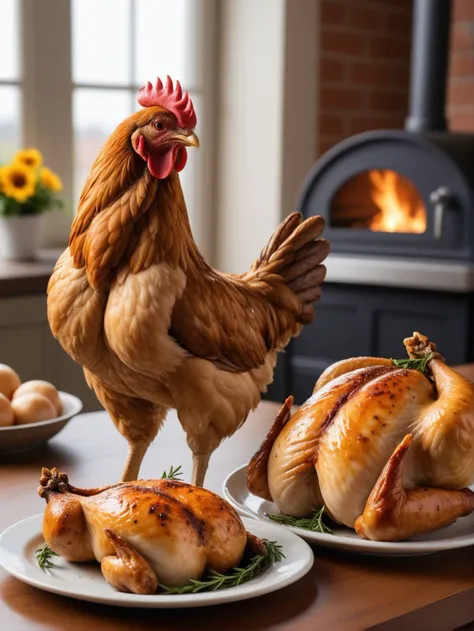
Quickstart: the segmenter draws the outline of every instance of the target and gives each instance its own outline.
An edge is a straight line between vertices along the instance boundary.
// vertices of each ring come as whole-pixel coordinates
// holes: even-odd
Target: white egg
[[[10,400],[2,394],[0,394],[0,427],[11,426],[14,422],[14,414]]]
[[[0,394],[2,394],[11,400],[16,389],[21,385],[21,381],[17,373],[10,367],[4,364],[0,364]]]
[[[59,416],[63,413],[63,408],[58,391],[54,385],[46,381],[40,380],[32,380],[23,383],[14,393],[13,400],[25,394],[34,393],[40,394],[49,399],[54,406],[56,411],[56,415]]]
[[[56,418],[56,410],[52,402],[42,394],[31,392],[17,397],[12,401],[12,406],[15,418],[15,424],[19,425],[39,422]]]

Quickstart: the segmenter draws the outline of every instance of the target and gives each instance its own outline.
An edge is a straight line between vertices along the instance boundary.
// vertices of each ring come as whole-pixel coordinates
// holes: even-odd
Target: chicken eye
[[[159,131],[163,130],[164,128],[164,124],[162,122],[158,121],[157,120],[154,124],[155,129]]]

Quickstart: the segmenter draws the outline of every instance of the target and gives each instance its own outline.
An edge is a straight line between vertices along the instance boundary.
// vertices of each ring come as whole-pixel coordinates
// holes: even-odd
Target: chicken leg
[[[139,594],[152,594],[156,592],[158,585],[158,580],[156,574],[145,559],[122,537],[110,529],[104,529],[117,554],[104,557],[101,562],[101,570],[104,577],[108,582],[119,590]]]
[[[154,439],[166,416],[167,408],[139,398],[134,398],[111,391],[88,372],[87,378],[97,397],[109,414],[118,430],[127,439],[129,446],[127,458],[120,478],[121,482],[137,480],[143,459],[151,443]],[[143,417],[148,418],[148,424],[143,423]]]
[[[412,437],[409,433],[395,450],[382,472],[368,499],[363,514],[355,521],[355,530],[362,538],[378,541],[401,541],[422,533],[436,530],[450,524],[460,517],[470,514],[474,509],[474,494],[468,487],[458,491],[432,488],[417,488],[406,490],[403,486],[403,473],[405,460],[412,444]]]

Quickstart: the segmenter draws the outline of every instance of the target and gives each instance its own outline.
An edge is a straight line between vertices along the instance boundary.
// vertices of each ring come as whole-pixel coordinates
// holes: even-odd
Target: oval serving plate
[[[268,518],[267,515],[281,513],[274,503],[255,496],[247,489],[247,464],[231,472],[224,482],[223,489],[225,499],[238,511],[241,516],[256,519],[263,523],[275,524],[278,528],[295,533],[310,543],[325,547],[362,554],[380,556],[419,556],[474,545],[474,514],[461,518],[449,526],[402,542],[380,542],[365,540],[361,538],[352,530],[343,526],[331,525],[332,534],[324,534],[295,527],[277,524]]]
[[[81,400],[74,395],[60,391],[59,394],[63,407],[63,414],[56,418],[35,423],[5,427],[0,427],[0,454],[10,454],[23,452],[35,449],[41,444],[46,442],[61,431],[68,422],[75,416],[81,412],[83,406]]]
[[[253,598],[278,590],[297,581],[311,569],[314,559],[312,550],[301,538],[270,523],[259,522],[253,519],[242,519],[246,529],[259,537],[274,541],[281,545],[285,558],[272,566],[261,575],[241,585],[217,591],[181,595],[139,595],[119,592],[107,583],[101,573],[99,563],[70,563],[57,557],[53,559],[56,566],[47,573],[40,569],[36,563],[34,552],[43,542],[41,531],[43,514],[38,514],[12,525],[0,537],[0,564],[5,570],[18,579],[40,589],[76,599],[116,606],[151,608],[200,607]]]

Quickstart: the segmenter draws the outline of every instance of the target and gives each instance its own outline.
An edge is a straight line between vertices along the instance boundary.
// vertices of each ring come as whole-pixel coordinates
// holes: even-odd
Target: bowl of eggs
[[[27,381],[22,383],[20,377],[11,367],[0,363],[0,454],[13,453],[30,450],[47,441],[61,431],[68,421],[79,413],[82,408],[82,402],[75,396],[64,392],[58,391],[54,385],[46,381],[40,380]]]

